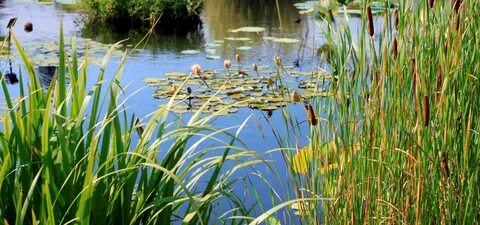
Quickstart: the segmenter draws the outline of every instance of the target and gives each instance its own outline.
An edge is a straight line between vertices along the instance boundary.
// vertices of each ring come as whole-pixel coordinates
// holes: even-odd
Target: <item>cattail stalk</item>
[[[393,59],[396,60],[398,56],[398,42],[396,37],[394,37],[392,45],[392,49]]]
[[[368,32],[371,37],[375,36],[374,35],[374,29],[373,16],[371,8],[370,4],[369,6],[368,4],[366,12],[367,14],[368,28]]]
[[[435,99],[436,103],[438,103],[440,99],[440,95],[442,90],[442,82],[443,84],[442,77],[441,67],[439,64],[437,67],[436,79],[435,94]]]
[[[424,126],[428,126],[428,125],[430,122],[430,107],[429,98],[427,95],[423,97],[423,106],[424,122]]]
[[[308,118],[310,125],[315,126],[317,125],[318,121],[316,117],[316,115],[314,110],[311,104],[307,103],[309,104],[305,104],[305,107],[307,111]]]
[[[398,30],[399,22],[399,13],[398,9],[396,9],[393,11],[394,23],[395,29]]]
[[[451,0],[451,4],[453,9],[454,9],[455,13],[459,13],[458,12],[463,1],[464,0]]]

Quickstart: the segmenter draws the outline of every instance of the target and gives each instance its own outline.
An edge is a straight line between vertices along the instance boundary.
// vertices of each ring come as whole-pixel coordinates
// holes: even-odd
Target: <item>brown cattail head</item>
[[[424,122],[424,126],[428,126],[428,125],[430,122],[430,107],[429,98],[428,96],[424,96],[423,99],[423,106]]]
[[[239,55],[237,53],[235,57],[235,58],[238,64],[239,62],[240,64],[241,59]]]
[[[301,101],[302,99],[301,95],[295,90],[293,93],[293,102],[296,103]]]
[[[224,63],[224,67],[228,69],[231,67],[231,61],[229,60],[225,60]]]
[[[441,157],[441,167],[443,171],[445,177],[448,178],[450,176],[449,171],[450,173],[449,169],[447,156],[445,152],[442,152]]]
[[[281,64],[281,57],[277,55],[274,57],[274,63],[278,66],[282,65]]]
[[[392,45],[392,51],[393,59],[396,60],[398,55],[398,42],[396,37],[394,37]]]
[[[268,78],[267,88],[269,88],[273,87],[274,83],[275,83],[273,79],[272,78]]]
[[[463,1],[464,0],[451,0],[451,4],[453,9],[454,9],[455,13],[459,13],[458,12]]]
[[[413,83],[414,93],[416,93],[416,85],[417,75],[416,62],[415,58],[412,58],[412,67],[413,79]]]
[[[429,0],[429,7],[432,8],[434,7],[435,0]]]
[[[305,103],[305,107],[307,111],[308,117],[308,118],[310,125],[315,126],[317,125],[318,121],[314,110],[311,104],[307,103],[306,105]]]
[[[394,23],[395,29],[398,30],[399,22],[399,13],[398,9],[396,9],[393,11]]]
[[[24,25],[24,31],[28,33],[32,32],[33,30],[33,24],[30,22],[26,22]]]
[[[374,29],[373,16],[371,8],[370,4],[369,6],[368,4],[366,12],[367,16],[368,28],[368,32],[371,37],[375,36],[374,35]]]
[[[436,79],[435,94],[435,101],[438,103],[442,89],[442,82],[443,84],[442,76],[441,67],[439,64],[437,67]]]

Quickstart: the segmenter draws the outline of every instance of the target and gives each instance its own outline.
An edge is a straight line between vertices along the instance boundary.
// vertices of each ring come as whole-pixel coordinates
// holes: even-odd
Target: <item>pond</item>
[[[125,92],[126,104],[137,117],[144,118],[166,102],[165,97],[154,97],[159,89],[157,85],[145,81],[156,79],[164,79],[166,74],[173,72],[189,74],[191,65],[198,64],[206,71],[217,70],[219,76],[225,76],[224,60],[229,59],[232,63],[232,74],[238,73],[237,69],[236,54],[240,58],[241,70],[246,70],[250,81],[260,83],[275,72],[274,56],[279,56],[288,73],[296,73],[328,70],[328,63],[320,59],[317,50],[326,43],[321,31],[311,14],[299,14],[302,7],[294,6],[298,1],[278,0],[280,7],[278,12],[274,0],[256,0],[252,1],[230,0],[206,0],[201,17],[203,24],[199,29],[191,31],[165,32],[154,33],[149,36],[147,42],[131,54],[126,63],[122,84],[126,87]],[[2,1],[0,8],[0,24],[6,24],[11,17],[19,17],[13,31],[37,65],[55,64],[57,42],[62,20],[65,36],[76,38],[82,51],[88,46],[92,59],[91,74],[97,74],[99,69],[97,64],[109,46],[118,41],[125,40],[115,52],[106,72],[106,78],[110,80],[119,63],[122,52],[135,46],[147,33],[148,29],[135,29],[115,30],[107,26],[90,25],[84,22],[83,16],[78,11],[64,10],[60,4],[47,4],[34,1],[13,1]],[[271,181],[276,187],[288,182],[289,173],[279,152],[265,154],[270,150],[279,147],[272,130],[282,134],[290,133],[285,129],[284,120],[276,107],[286,107],[296,115],[299,123],[298,132],[308,132],[308,118],[302,103],[291,104],[282,102],[271,109],[271,105],[256,107],[239,107],[227,115],[218,117],[214,122],[214,126],[222,128],[236,126],[248,118],[247,126],[242,131],[240,137],[246,147],[272,160],[283,179]],[[263,198],[265,208],[271,208],[269,186],[256,188]],[[308,76],[300,75],[287,80],[288,86],[297,89],[302,81],[308,80]],[[234,32],[241,27],[256,27],[265,28],[258,32]],[[27,34],[23,29],[23,24],[29,21],[33,23],[33,31]],[[18,84],[9,84],[8,88],[14,95],[19,93]],[[5,58],[0,65],[1,72],[10,70]],[[192,115],[187,108],[181,108],[183,118],[187,119]],[[252,63],[261,67],[260,77],[251,68]],[[17,56],[13,61],[14,71],[18,71],[20,63]],[[303,137],[297,144],[302,147],[309,141]],[[96,77],[89,77],[88,85],[92,86],[96,81]],[[254,170],[266,171],[265,165],[257,165]],[[261,96],[267,96],[270,91],[263,86]],[[244,83],[244,79],[239,79],[240,83],[230,85],[232,89]],[[352,18],[352,26],[359,26],[359,20]],[[195,90],[202,88],[202,83],[196,83]],[[325,96],[315,97],[315,101],[322,101]],[[8,31],[3,27],[0,35],[5,35]],[[252,94],[252,98],[260,97]]]

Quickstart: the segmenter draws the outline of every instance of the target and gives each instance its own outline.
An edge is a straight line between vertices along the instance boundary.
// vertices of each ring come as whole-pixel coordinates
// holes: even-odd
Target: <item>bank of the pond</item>
[[[203,0],[129,0],[125,1],[105,0],[81,0],[81,8],[88,16],[88,20],[93,23],[108,24],[120,28],[126,28],[142,26],[150,26],[156,24],[156,28],[160,30],[178,30],[176,29],[187,30],[196,28],[201,24],[200,15],[203,5]]]

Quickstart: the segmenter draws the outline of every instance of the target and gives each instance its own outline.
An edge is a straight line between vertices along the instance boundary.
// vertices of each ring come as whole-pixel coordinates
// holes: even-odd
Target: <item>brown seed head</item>
[[[398,42],[396,37],[394,37],[392,45],[392,52],[394,60],[396,60],[398,56]]]
[[[442,87],[443,80],[442,79],[442,74],[441,67],[439,64],[437,67],[436,80],[435,95],[435,99],[438,104]]]
[[[372,12],[371,7],[372,6],[368,5],[366,10],[367,16],[368,28],[368,32],[371,37],[375,36],[374,35],[374,29],[373,16]]]
[[[238,64],[239,62],[240,64],[241,59],[239,55],[237,53],[235,57],[235,58]]]
[[[300,94],[295,90],[293,93],[293,99],[294,103],[301,102],[302,100],[302,98]]]
[[[308,115],[308,118],[310,125],[315,126],[317,125],[318,121],[314,110],[311,104],[306,104],[305,107],[307,111]]]
[[[463,1],[464,0],[451,0],[451,4],[453,9],[454,9],[455,13],[459,13],[458,12]]]
[[[430,122],[430,107],[429,98],[428,96],[424,96],[423,99],[423,107],[424,111],[423,109],[424,115],[424,126],[428,126],[428,125]]]
[[[256,64],[254,64],[256,63],[252,64],[252,68],[254,71],[258,71],[258,68]]]
[[[398,9],[396,9],[393,11],[394,23],[395,29],[398,30],[399,22],[399,13]]]

